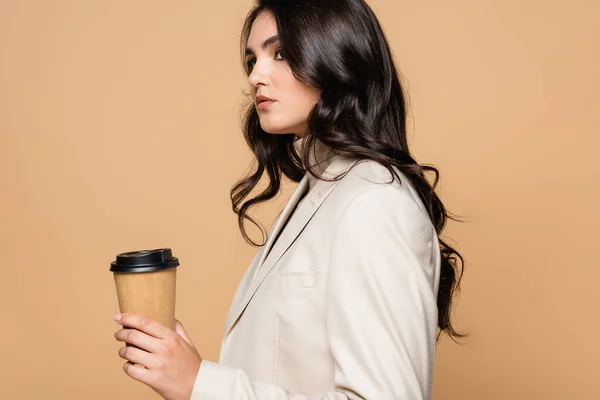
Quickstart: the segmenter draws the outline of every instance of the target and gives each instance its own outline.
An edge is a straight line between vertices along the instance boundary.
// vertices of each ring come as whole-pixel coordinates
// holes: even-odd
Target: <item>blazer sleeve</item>
[[[333,390],[320,396],[309,396],[293,393],[273,384],[251,381],[243,370],[207,361],[202,362],[190,400],[428,400],[431,396],[437,322],[436,279],[439,275],[433,262],[434,231],[428,217],[407,192],[392,186],[375,186],[361,192],[353,198],[343,211],[336,228],[328,260],[326,304],[327,335],[335,365]]]

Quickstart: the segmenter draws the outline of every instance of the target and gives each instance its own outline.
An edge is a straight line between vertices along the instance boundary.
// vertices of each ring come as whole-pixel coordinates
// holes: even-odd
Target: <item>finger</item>
[[[183,326],[179,320],[175,319],[175,330],[191,347],[195,348],[195,347],[192,341],[187,334],[184,327]]]
[[[135,365],[128,361],[122,366],[125,372],[128,376],[149,386],[150,386],[150,370],[142,366]]]
[[[163,325],[152,319],[144,316],[132,314],[121,314],[121,318],[115,322],[124,326],[136,329],[156,338],[163,339],[169,336],[171,330]]]
[[[135,329],[122,329],[117,332],[115,336],[116,340],[124,342],[132,345],[137,347],[150,353],[158,353],[161,349],[161,343],[162,339],[155,338]]]
[[[119,357],[128,361],[132,364],[137,364],[140,366],[148,369],[156,367],[157,363],[155,356],[141,349],[132,346],[120,348],[118,352]]]

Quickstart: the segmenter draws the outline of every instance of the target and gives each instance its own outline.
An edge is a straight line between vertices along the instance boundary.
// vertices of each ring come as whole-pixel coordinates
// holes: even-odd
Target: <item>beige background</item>
[[[13,399],[86,399],[159,398],[152,390],[125,375],[113,334],[119,327],[110,319],[119,310],[109,264],[116,253],[141,248],[171,247],[182,263],[178,274],[177,313],[206,360],[216,360],[226,315],[235,287],[256,251],[242,240],[229,200],[229,190],[252,160],[240,133],[239,107],[246,84],[238,58],[238,36],[250,1],[76,1],[4,0],[0,2],[0,228],[1,263],[0,398]],[[472,333],[463,347],[444,338],[436,358],[434,399],[596,399],[600,390],[597,306],[600,302],[597,228],[599,224],[600,176],[597,153],[600,118],[599,2],[593,1],[464,1],[403,2],[372,0],[388,37],[412,98],[411,141],[418,160],[436,165],[442,173],[441,195],[449,209],[468,218],[467,224],[451,223],[448,232],[468,262],[456,316],[457,327]],[[294,187],[288,184],[280,198],[254,212],[268,228]]]

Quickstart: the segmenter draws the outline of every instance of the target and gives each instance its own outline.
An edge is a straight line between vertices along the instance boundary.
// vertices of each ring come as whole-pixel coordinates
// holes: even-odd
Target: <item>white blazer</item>
[[[193,388],[191,400],[267,400],[430,399],[431,393],[438,317],[436,301],[440,274],[440,257],[438,237],[417,194],[404,175],[400,174],[404,182],[388,184],[392,175],[381,165],[368,159],[360,161],[334,156],[323,174],[328,177],[349,171],[339,182],[326,182],[305,174],[269,232],[266,242],[258,251],[237,289],[228,315],[218,363],[203,360]]]

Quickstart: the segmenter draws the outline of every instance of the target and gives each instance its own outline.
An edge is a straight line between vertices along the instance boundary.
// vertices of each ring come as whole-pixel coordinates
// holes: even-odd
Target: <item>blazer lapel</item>
[[[339,181],[330,182],[322,180],[316,181],[313,188],[309,190],[303,202],[298,207],[283,231],[281,229],[304,193],[308,190],[308,173],[306,173],[273,226],[272,230],[257,261],[250,268],[254,269],[248,277],[247,289],[242,297],[241,301],[237,306],[237,310],[229,320],[225,332],[225,336],[229,333],[264,280],[275,265],[295,240],[327,197],[333,190]],[[323,175],[328,179],[347,170],[358,161],[351,159],[335,156]],[[275,243],[273,242],[280,230],[282,232]]]
[[[257,264],[257,270],[262,266],[269,254],[275,240],[280,231],[299,201],[301,200],[304,193],[308,191],[309,185],[308,175],[306,173],[299,183],[277,219],[274,223],[270,233],[264,246],[264,249],[259,257]]]
[[[247,271],[243,277],[232,303],[232,307],[228,316],[226,324],[226,333],[238,315],[239,307],[245,294],[249,291],[249,288],[259,269],[263,263],[273,244],[274,239],[282,228],[292,211],[303,195],[308,189],[309,185],[308,180],[308,175],[305,174],[290,197],[290,198],[278,216],[267,234],[267,238],[264,245],[259,249]]]

